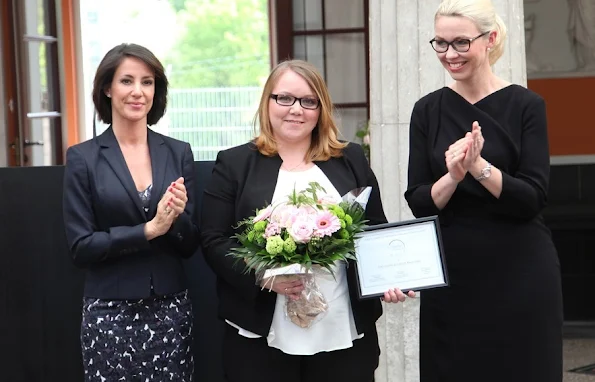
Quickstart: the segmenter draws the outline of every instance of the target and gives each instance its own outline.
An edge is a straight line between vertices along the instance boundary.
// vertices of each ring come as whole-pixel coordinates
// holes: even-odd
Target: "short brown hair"
[[[271,72],[265,84],[257,113],[255,117],[255,126],[260,128],[255,143],[259,151],[264,155],[271,156],[278,153],[269,114],[269,104],[270,96],[281,75],[290,70],[301,76],[315,93],[320,103],[320,112],[318,122],[312,133],[312,141],[306,156],[311,161],[327,160],[331,157],[340,157],[346,144],[338,140],[339,131],[333,116],[334,109],[326,83],[314,65],[301,60],[290,60],[279,63]]]
[[[132,57],[143,61],[153,72],[155,79],[155,92],[152,106],[147,116],[147,121],[148,125],[154,125],[161,119],[165,112],[167,104],[168,81],[165,74],[163,66],[151,51],[144,47],[136,44],[128,43],[124,43],[114,47],[108,51],[98,66],[94,79],[92,97],[99,119],[108,124],[112,123],[112,111],[111,100],[105,93],[106,89],[111,85],[115,72],[124,59],[128,57]]]

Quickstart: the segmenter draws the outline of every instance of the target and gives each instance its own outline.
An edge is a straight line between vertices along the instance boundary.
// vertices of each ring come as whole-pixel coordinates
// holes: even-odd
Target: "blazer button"
[[[179,234],[178,232],[177,237],[181,242],[183,239],[183,235],[180,233]]]

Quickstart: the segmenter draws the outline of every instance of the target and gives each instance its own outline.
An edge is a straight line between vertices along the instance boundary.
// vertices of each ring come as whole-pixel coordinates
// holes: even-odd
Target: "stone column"
[[[448,84],[452,81],[437,59],[429,43],[434,34],[433,26],[434,14],[441,0],[369,0],[370,50],[370,101],[371,155],[372,166],[379,181],[385,210],[389,221],[399,221],[413,218],[403,195],[407,185],[408,145],[410,116],[415,102],[424,95]],[[419,382],[419,313],[420,293],[417,299],[408,301],[404,304],[384,304],[384,314],[378,322],[381,353],[380,365],[376,373],[376,382]],[[493,0],[498,12],[508,27],[508,35],[505,54],[494,67],[495,73],[507,80],[517,84],[526,85],[523,0]]]

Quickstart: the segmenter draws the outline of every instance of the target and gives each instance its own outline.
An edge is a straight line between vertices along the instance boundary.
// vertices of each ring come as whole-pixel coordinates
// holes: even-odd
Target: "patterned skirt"
[[[192,350],[192,327],[193,317],[191,303],[187,296],[187,290],[176,294],[165,296],[158,296],[140,300],[119,300],[115,301],[92,298],[84,298],[81,333],[81,340],[85,381],[171,381],[192,382],[194,364]]]

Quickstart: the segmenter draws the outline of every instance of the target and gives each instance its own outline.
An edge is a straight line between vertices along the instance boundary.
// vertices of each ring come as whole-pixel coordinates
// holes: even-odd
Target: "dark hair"
[[[167,97],[168,81],[165,74],[163,66],[151,51],[144,47],[136,44],[128,43],[124,43],[114,47],[108,51],[98,66],[94,79],[92,97],[99,119],[108,124],[112,123],[112,111],[111,100],[105,93],[106,89],[110,87],[116,70],[125,58],[130,57],[138,59],[144,62],[153,72],[155,79],[155,92],[152,106],[147,116],[147,121],[148,125],[153,125],[157,123],[165,113],[167,102]]]

